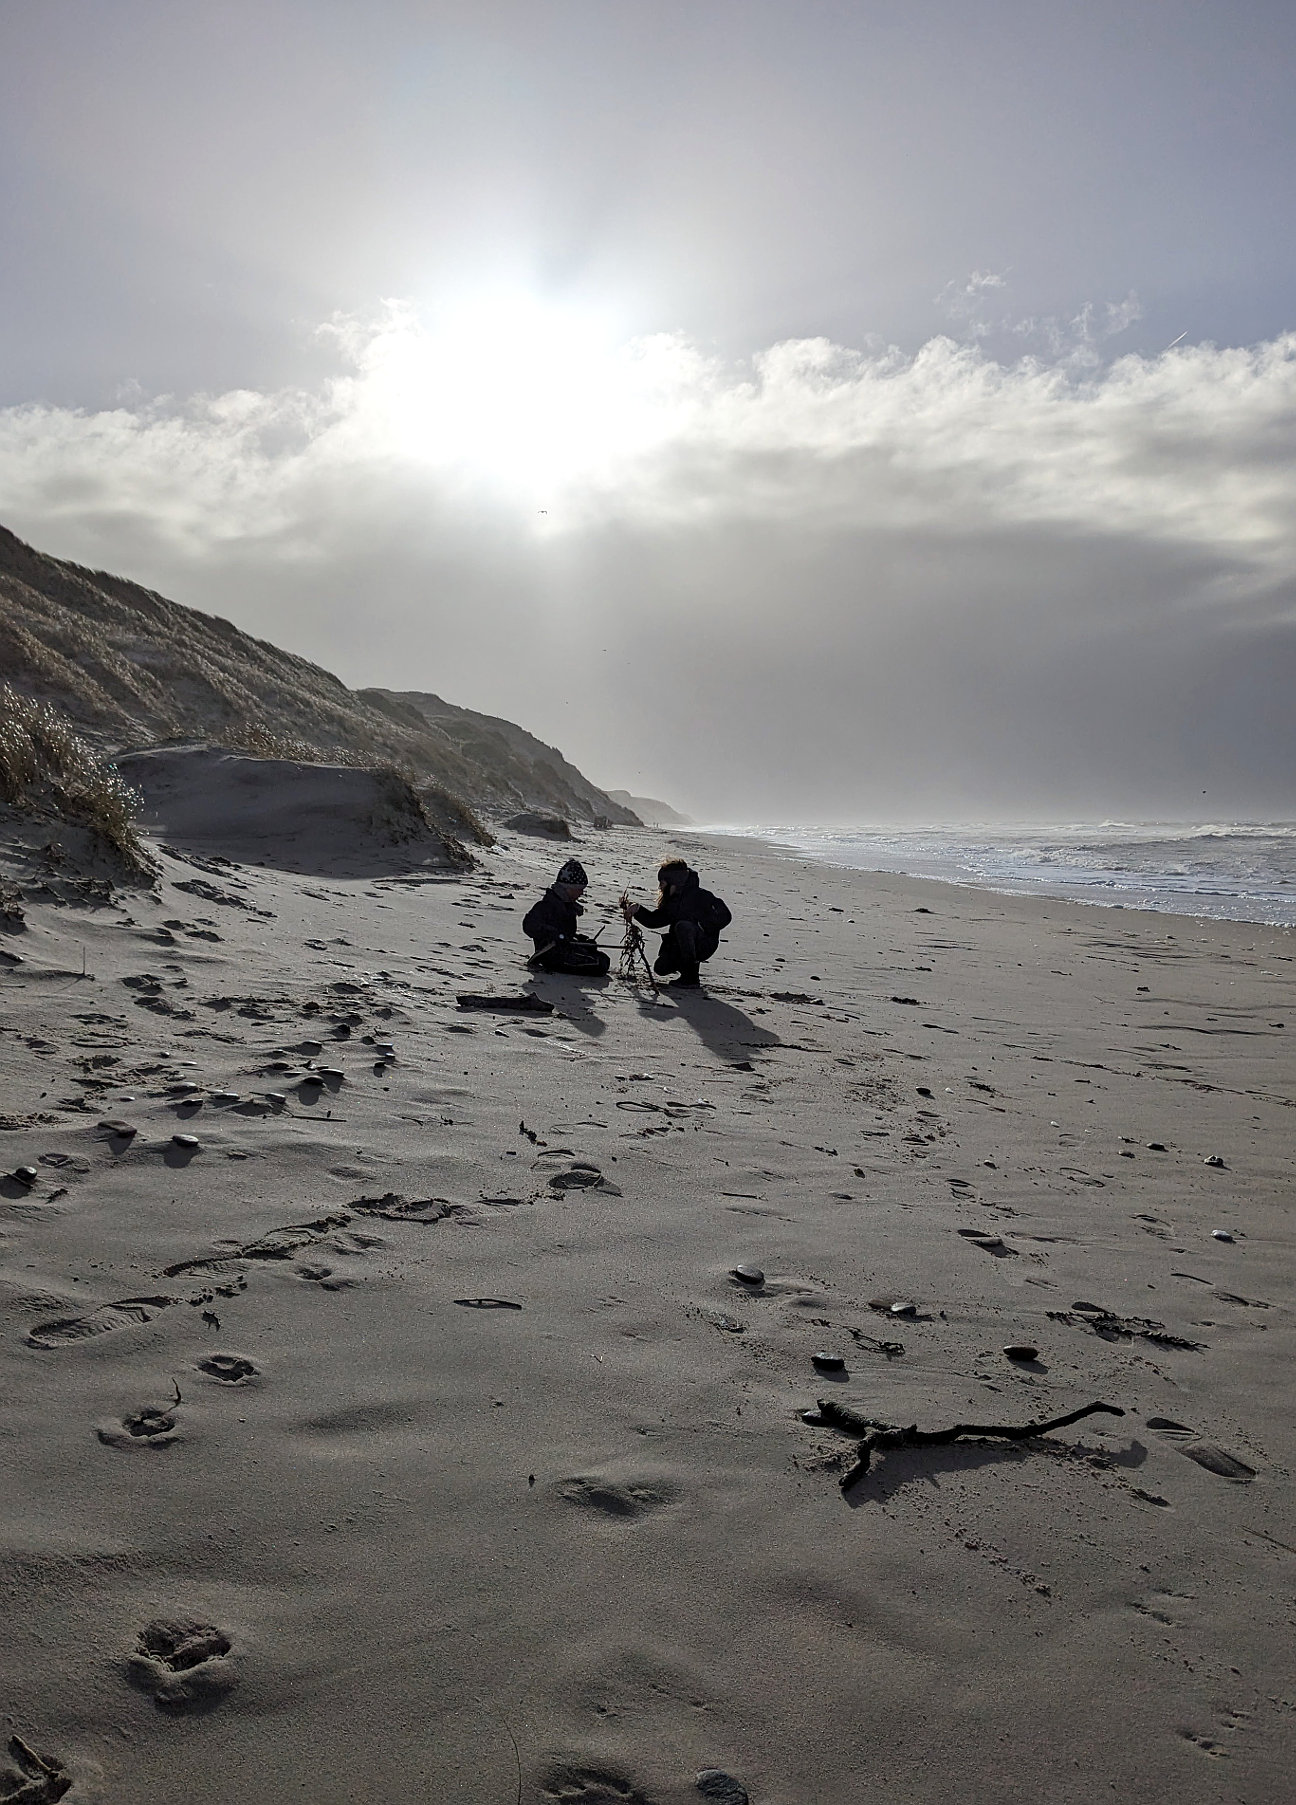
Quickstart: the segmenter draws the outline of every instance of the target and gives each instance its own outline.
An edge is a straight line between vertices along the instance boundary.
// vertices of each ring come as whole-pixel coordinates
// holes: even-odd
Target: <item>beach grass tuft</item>
[[[0,686],[0,800],[19,812],[54,816],[84,826],[135,874],[152,876],[152,867],[134,826],[142,799],[52,705],[26,697],[6,684]]]

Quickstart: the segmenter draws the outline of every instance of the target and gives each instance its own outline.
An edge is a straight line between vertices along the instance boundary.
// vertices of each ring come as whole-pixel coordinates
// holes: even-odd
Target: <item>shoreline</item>
[[[1278,1801],[1293,1757],[1286,1594],[1296,1540],[1289,1391],[1294,1347],[1290,1163],[1296,1147],[1296,967],[1290,930],[1081,905],[841,867],[673,827],[585,834],[594,927],[629,876],[647,892],[664,847],[683,850],[735,914],[699,996],[526,973],[520,915],[569,849],[512,836],[465,878],[292,876],[255,865],[212,871],[164,854],[160,890],[95,909],[29,902],[22,965],[0,972],[3,1167],[37,1175],[0,1181],[0,1442],[11,1477],[0,1506],[0,1565],[12,1631],[0,1663],[12,1731],[73,1778],[69,1802],[397,1797],[522,1799],[684,1805],[704,1768],[730,1773],[756,1805],[856,1798],[1089,1803],[1096,1793]],[[845,1495],[855,1440],[803,1415],[825,1396],[891,1424],[1026,1423],[1102,1401],[1122,1409],[1020,1445],[978,1441],[884,1452]],[[183,1618],[226,1641],[181,1679],[138,1651],[142,1629]],[[553,1015],[461,1012],[457,994],[530,990]],[[157,1436],[136,1433],[147,1408],[173,1418]]]
[[[956,876],[947,871],[911,871],[885,865],[851,863],[847,859],[772,837],[775,829],[764,835],[712,826],[693,830],[701,837],[763,847],[785,856],[836,869],[934,882],[1005,897],[1037,897],[1069,901],[1088,906],[1179,917],[1191,920],[1229,920],[1280,928],[1296,928],[1296,895],[1280,898],[1269,892],[1248,896],[1231,889],[1186,891],[1173,888],[1172,872],[1121,888],[1115,877],[1066,880],[1065,875],[1033,879],[1024,874],[1014,877]],[[1201,911],[1190,904],[1213,899],[1223,905],[1236,904],[1232,912]],[[1031,829],[1037,839],[1078,829]],[[1188,835],[1183,842],[1186,847],[1207,836]],[[812,833],[840,830],[801,829],[803,838]],[[896,830],[895,838],[924,830]],[[1084,832],[1100,835],[1101,825]],[[1108,895],[1087,893],[1107,889]],[[950,833],[954,830],[940,829],[931,833]],[[963,844],[971,851],[972,841]]]

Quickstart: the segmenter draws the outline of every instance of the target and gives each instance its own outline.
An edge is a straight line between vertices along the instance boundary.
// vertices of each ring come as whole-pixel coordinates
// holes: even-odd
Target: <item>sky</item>
[[[526,725],[603,783],[663,797],[701,821],[916,824],[933,821],[1296,818],[1296,8],[1281,0],[412,0],[0,0],[0,521],[48,552],[130,577],[325,664],[350,684],[426,690]]]

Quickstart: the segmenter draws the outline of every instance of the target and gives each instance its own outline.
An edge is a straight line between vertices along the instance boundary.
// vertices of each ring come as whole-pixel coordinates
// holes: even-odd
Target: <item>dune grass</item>
[[[134,827],[142,799],[74,729],[68,719],[48,704],[36,701],[0,684],[0,800],[23,813],[54,816],[84,826],[135,873],[151,873],[152,868]]]

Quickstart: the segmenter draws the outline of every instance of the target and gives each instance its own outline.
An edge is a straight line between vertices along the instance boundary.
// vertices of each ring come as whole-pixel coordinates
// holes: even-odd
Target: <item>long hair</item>
[[[686,860],[681,857],[674,857],[663,862],[658,871],[659,889],[656,907],[660,909],[666,901],[669,884],[673,881],[678,881],[688,874],[690,869]]]

